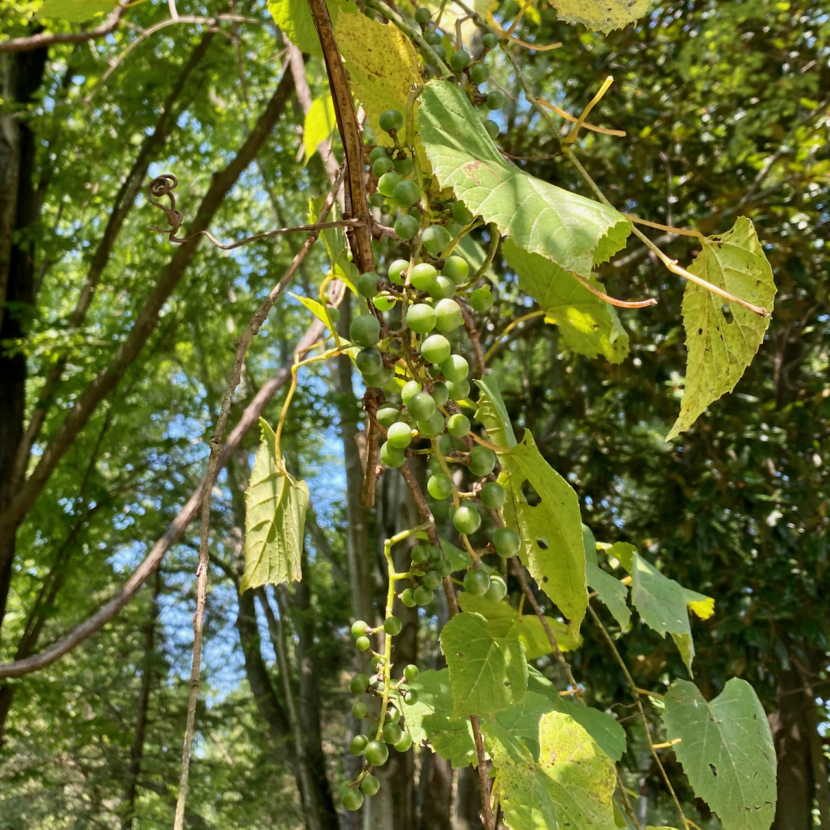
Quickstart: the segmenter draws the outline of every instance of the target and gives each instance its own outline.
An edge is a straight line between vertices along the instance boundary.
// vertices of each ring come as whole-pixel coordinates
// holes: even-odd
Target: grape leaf
[[[480,614],[486,618],[491,632],[495,638],[518,637],[525,646],[527,659],[532,660],[552,652],[552,647],[542,624],[536,615],[521,615],[507,602],[493,602],[463,591],[458,597],[459,604],[463,610]],[[582,642],[571,636],[566,625],[550,617],[545,618],[561,651],[572,651]]]
[[[763,708],[751,686],[744,680],[734,678],[728,681],[722,693],[711,702],[707,702],[694,684],[687,681],[678,681],[671,686],[664,698],[665,708],[663,719],[669,740],[682,739],[673,749],[697,796],[706,801],[719,818],[724,830],[767,830],[775,817],[776,789],[776,759],[770,728]]]
[[[269,0],[268,9],[277,25],[297,48],[301,51],[317,57],[322,57],[323,53],[310,9],[306,0]],[[335,26],[339,15],[340,3],[326,0],[332,22]]]
[[[516,638],[494,638],[485,618],[478,614],[463,611],[451,619],[443,628],[440,635],[441,648],[447,662],[453,700],[453,719],[472,714],[483,715],[498,712],[521,702],[527,685],[527,665],[524,654],[524,645]]]
[[[495,379],[491,375],[474,381],[483,394],[479,397],[476,419],[483,424],[492,443],[509,448],[515,447],[517,443],[506,407]]]
[[[574,351],[593,359],[602,354],[612,363],[620,363],[627,356],[629,339],[613,306],[602,300],[579,283],[561,267],[536,254],[527,253],[509,239],[504,242],[501,249],[509,266],[518,274],[520,290],[535,298],[545,313],[545,322],[558,325],[566,344]],[[602,284],[592,277],[589,281],[598,288],[604,290]]]
[[[532,177],[504,159],[489,136],[465,92],[457,85],[444,81],[431,81],[425,86],[418,115],[418,126],[427,156],[440,186],[449,187],[474,215],[481,215],[488,222],[495,223],[502,235],[510,236],[521,248],[549,259],[564,269],[589,278],[594,264],[605,261],[623,246],[631,228],[631,223],[614,209]]]
[[[291,297],[297,300],[310,311],[320,320],[324,323],[327,323],[325,311],[323,310],[323,306],[315,300],[288,292]]]
[[[85,22],[97,14],[110,13],[118,3],[113,0],[45,0],[37,13],[38,18],[49,19],[59,19],[71,22]]]
[[[405,115],[410,90],[414,85],[422,83],[422,67],[412,42],[394,26],[383,24],[360,13],[356,6],[344,6],[344,13],[339,16],[335,29],[335,36],[348,73],[351,90],[366,111],[368,123],[380,145],[393,146],[393,139],[379,126],[379,115],[391,107]]]
[[[606,606],[623,631],[627,628],[630,622],[631,612],[627,604],[628,588],[622,582],[604,571],[597,564],[588,563],[586,567],[586,576],[589,587],[594,590],[599,598]]]
[[[477,763],[471,723],[468,719],[452,720],[452,698],[448,669],[437,671],[428,670],[421,673],[416,681],[407,685],[417,691],[417,702],[411,705],[398,696],[398,704],[414,742],[419,745],[426,741],[434,752],[450,762],[455,769]]]
[[[667,442],[691,426],[708,405],[733,389],[758,351],[770,322],[770,317],[764,318],[689,281],[685,289],[682,308],[688,354],[685,387],[679,416],[667,437]],[[730,231],[720,236],[707,237],[702,251],[688,269],[692,273],[742,299],[771,311],[776,291],[772,271],[751,221],[741,216]],[[725,306],[730,310],[731,322],[723,313]]]
[[[245,496],[246,507],[245,524],[245,568],[240,584],[240,592],[267,584],[277,584],[301,580],[301,562],[306,512],[309,500],[309,491],[305,483],[277,470],[274,442],[274,430],[261,418],[262,441],[256,455],[254,466]]]
[[[303,142],[305,153],[305,164],[317,151],[319,145],[330,138],[337,126],[335,111],[331,93],[327,90],[324,94],[314,100],[304,118],[303,135]]]
[[[553,4],[557,11],[559,18],[567,23],[584,25],[589,29],[607,34],[613,30],[623,28],[641,17],[647,12],[649,5],[649,0],[553,0]]]
[[[322,229],[320,234],[330,259],[331,265],[336,277],[347,285],[346,286],[357,296],[356,282],[359,275],[359,271],[349,258],[350,254],[344,229],[340,227]],[[310,200],[308,217],[310,225],[316,223],[321,209],[326,197],[321,195],[319,198]],[[328,221],[339,221],[342,217],[339,205],[335,202],[331,209]]]

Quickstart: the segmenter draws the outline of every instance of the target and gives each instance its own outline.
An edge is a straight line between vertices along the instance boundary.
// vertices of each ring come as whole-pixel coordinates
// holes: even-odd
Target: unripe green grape
[[[426,573],[423,578],[423,584],[433,590],[438,589],[442,582],[442,577],[437,571],[431,570]]]
[[[490,578],[490,586],[484,595],[484,598],[493,602],[500,602],[505,596],[507,592],[507,586],[503,578],[497,575],[492,575]]]
[[[431,30],[424,33],[424,38],[428,44],[432,46],[439,45],[442,41],[442,37],[441,33],[435,30]]]
[[[479,495],[482,503],[485,508],[492,510],[497,510],[502,507],[506,499],[506,491],[498,482],[487,482],[482,488]]]
[[[421,384],[414,380],[406,383],[401,392],[401,397],[404,405],[407,405],[412,398],[422,390]]]
[[[382,356],[378,348],[372,347],[362,349],[356,356],[355,361],[358,370],[363,375],[374,375],[380,372],[384,368]]]
[[[409,446],[412,440],[412,434],[411,427],[406,423],[399,421],[388,428],[387,437],[387,442],[393,447],[399,449],[404,449]]]
[[[407,271],[409,267],[409,261],[407,260],[399,259],[392,262],[388,270],[388,276],[391,282],[399,285],[403,285],[405,281],[405,277],[403,276],[403,272]]]
[[[350,325],[349,334],[351,340],[358,345],[367,348],[374,346],[378,343],[380,336],[380,323],[374,315],[363,315],[353,320]]]
[[[419,229],[419,224],[418,220],[411,216],[407,215],[403,215],[398,218],[394,225],[394,229],[397,236],[403,241],[407,241],[413,238],[417,233]]]
[[[419,7],[416,11],[414,16],[416,21],[420,24],[424,24],[428,23],[431,19],[431,13],[429,9],[425,7]]]
[[[352,715],[358,720],[366,718],[368,714],[368,708],[364,702],[360,701],[355,701],[351,708]]]
[[[464,415],[460,413],[456,413],[449,418],[447,422],[447,430],[451,436],[458,438],[462,438],[469,434],[471,427],[469,419]]]
[[[377,273],[371,272],[365,272],[358,277],[357,284],[357,290],[361,297],[368,298],[374,297],[377,292],[378,288],[379,277]]]
[[[371,658],[370,664],[373,672],[377,672],[384,664],[384,659],[380,656],[376,655]]]
[[[473,503],[465,499],[454,513],[452,521],[455,528],[458,532],[466,535],[470,535],[476,532],[479,528],[481,524],[481,516]]]
[[[458,382],[447,381],[447,386],[451,400],[458,401],[468,398],[470,394],[470,384],[466,379]]]
[[[451,347],[447,338],[439,334],[434,334],[426,338],[421,345],[420,350],[421,355],[428,363],[442,363],[451,355]]]
[[[441,453],[445,456],[452,452],[453,448],[452,439],[447,435],[442,435],[438,440],[438,446]],[[440,464],[438,468],[440,470]]]
[[[390,722],[383,727],[382,734],[383,740],[388,744],[394,744],[402,737],[402,730],[398,724]]]
[[[419,676],[420,672],[419,667],[413,664],[408,664],[405,668],[403,673],[406,680],[410,683],[415,682]]]
[[[475,311],[483,314],[488,312],[493,305],[494,299],[492,294],[489,288],[479,288],[472,292],[470,296],[470,304]]]
[[[437,500],[442,500],[450,497],[452,493],[453,487],[452,479],[446,474],[435,474],[430,477],[427,483],[427,490],[430,496]]]
[[[435,563],[435,572],[439,574],[443,578],[450,575],[452,572],[452,566],[450,562],[446,559],[442,559]]]
[[[378,421],[384,428],[388,429],[400,419],[400,409],[395,404],[385,403],[379,408],[376,416]]]
[[[486,82],[490,75],[490,69],[485,63],[478,63],[470,69],[469,76],[472,83],[476,85]]]
[[[467,361],[463,356],[457,355],[451,355],[448,359],[441,363],[440,366],[442,372],[449,382],[458,383],[465,381],[469,373],[469,365]],[[457,438],[463,436],[453,436]]]
[[[463,581],[464,590],[473,596],[483,596],[490,587],[490,577],[483,569],[474,569],[467,571]]]
[[[422,262],[414,266],[411,271],[409,276],[409,280],[412,285],[419,290],[428,291],[433,285],[437,276],[437,269],[431,264]]]
[[[389,296],[377,296],[372,301],[374,306],[380,311],[388,311],[394,308],[397,301],[396,298]]]
[[[361,791],[351,788],[347,788],[342,794],[341,798],[344,808],[353,812],[359,810],[363,804],[364,800],[364,795]]]
[[[432,47],[435,55],[443,61],[446,60],[446,51],[440,42]]]
[[[411,158],[405,157],[393,159],[394,168],[401,176],[406,177],[411,176],[414,171],[414,164]]]
[[[408,214],[414,218],[418,221],[420,226],[422,214],[421,210],[416,206],[414,206],[409,209]]]
[[[393,615],[386,618],[383,624],[384,631],[391,636],[396,636],[402,631],[402,621],[397,617]]]
[[[429,560],[429,555],[428,546],[420,544],[412,548],[411,557],[412,562],[416,564],[426,564]]]
[[[363,636],[356,639],[356,646],[358,650],[362,652],[366,651],[371,648],[371,642],[369,638],[365,636]]]
[[[433,591],[424,585],[421,585],[414,589],[413,595],[418,606],[425,607],[431,603],[434,597]]]
[[[516,555],[519,551],[521,546],[521,540],[517,532],[510,528],[502,527],[496,530],[493,534],[492,540],[497,554],[503,558],[509,558]]]
[[[420,189],[416,183],[410,179],[404,179],[397,184],[393,192],[393,200],[400,206],[406,208],[411,207],[420,201],[421,195]]]
[[[469,468],[472,475],[480,478],[489,475],[495,467],[496,461],[495,453],[489,448],[482,446],[476,446],[470,451],[469,456],[470,463]]]
[[[338,323],[340,316],[340,312],[338,308],[329,304],[327,304],[326,308],[331,319],[333,323]]]
[[[370,765],[375,766],[382,766],[388,759],[389,755],[389,751],[385,743],[378,741],[370,741],[366,747],[365,756]]]
[[[380,783],[379,779],[371,775],[366,775],[361,782],[360,787],[362,793],[367,796],[372,796],[378,792],[380,788]]]
[[[390,446],[388,442],[384,442],[381,447],[380,452],[380,457],[382,462],[391,468],[400,468],[406,461],[404,450]]]
[[[387,147],[380,145],[378,145],[371,151],[369,157],[370,163],[374,163],[376,161],[381,158],[388,158],[387,151]]]
[[[490,49],[494,48],[499,44],[499,39],[496,34],[491,32],[486,32],[482,37],[482,44],[485,48]]]
[[[418,431],[425,437],[434,437],[440,435],[444,430],[444,421],[442,413],[436,409],[433,415],[428,420],[417,420]]]
[[[442,552],[440,548],[434,545],[428,545],[429,560],[433,563],[439,561],[442,557]]]
[[[445,262],[442,268],[442,275],[448,278],[456,285],[460,285],[467,279],[469,272],[469,266],[465,259],[459,256],[450,256]],[[460,205],[463,207],[460,202],[456,202],[453,211]]]
[[[402,693],[402,695],[407,704],[411,705],[415,705],[418,701],[418,693],[416,689],[412,688],[405,688]]]
[[[394,748],[399,752],[406,752],[411,748],[413,741],[411,734],[408,732],[403,732],[399,741],[394,744]]]
[[[383,195],[378,192],[374,192],[368,197],[368,201],[371,206],[377,208],[382,208],[385,203],[385,199]]]
[[[484,126],[491,139],[495,140],[500,135],[501,129],[499,125],[495,121],[488,119],[483,122],[483,126]]]
[[[416,606],[416,602],[414,596],[414,592],[412,588],[406,588],[401,594],[401,600],[403,604],[407,607],[411,608]]]
[[[350,753],[356,756],[363,754],[369,742],[367,735],[359,734],[353,738],[350,744]]]
[[[440,408],[446,404],[449,398],[449,394],[446,385],[442,382],[439,381],[434,384],[432,395],[437,407]]]
[[[424,230],[422,237],[422,243],[425,249],[435,256],[440,255],[443,250],[449,245],[452,240],[446,228],[440,225],[431,225]]]
[[[486,105],[488,109],[493,110],[501,109],[504,105],[506,99],[504,93],[499,90],[492,90],[487,94]]]
[[[368,624],[362,620],[357,620],[352,624],[351,629],[351,633],[354,638],[357,638],[365,635],[368,628]]]
[[[372,173],[379,178],[394,168],[393,161],[384,155],[382,158],[379,158],[372,163]]]
[[[428,393],[420,392],[409,399],[407,405],[407,409],[410,415],[417,421],[428,421],[436,411],[434,400]]]
[[[435,307],[435,315],[436,317],[435,328],[440,331],[445,332],[451,331],[459,327],[463,322],[463,315],[460,306],[452,299],[446,298],[439,300]]]
[[[429,293],[432,299],[438,301],[451,298],[455,295],[455,284],[447,276],[439,275],[436,279],[434,284]]]
[[[404,124],[404,116],[398,110],[392,109],[388,109],[381,113],[379,120],[379,125],[384,131],[389,132],[400,129]]]
[[[450,67],[456,72],[461,72],[469,66],[471,62],[471,57],[465,50],[461,49],[454,52],[450,58]]]
[[[382,175],[378,182],[378,191],[383,195],[389,198],[393,196],[394,190],[398,183],[402,181],[402,177],[396,172],[393,170],[390,171]]]

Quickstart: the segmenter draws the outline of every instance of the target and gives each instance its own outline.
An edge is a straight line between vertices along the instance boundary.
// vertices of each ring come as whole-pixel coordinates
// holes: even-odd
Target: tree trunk
[[[481,810],[481,793],[478,773],[471,765],[458,771],[457,787],[453,823],[453,830],[479,830],[483,827],[480,816]]]

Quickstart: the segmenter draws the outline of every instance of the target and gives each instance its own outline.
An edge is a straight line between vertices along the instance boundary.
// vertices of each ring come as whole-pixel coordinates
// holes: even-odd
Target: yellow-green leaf
[[[312,15],[306,0],[269,0],[268,9],[277,25],[297,48],[314,56],[322,57],[322,50]],[[335,26],[339,15],[340,4],[327,0],[327,4],[332,21]]]
[[[337,125],[332,95],[328,91],[314,100],[305,116],[303,131],[303,141],[305,153],[305,162],[307,163],[317,150],[319,145],[331,137]]]
[[[710,403],[733,390],[760,347],[770,322],[770,317],[762,317],[689,281],[686,285],[682,307],[688,354],[685,387],[679,416],[665,440],[670,440],[691,426]],[[776,292],[772,271],[751,221],[741,216],[730,231],[720,236],[707,237],[703,249],[688,270],[692,273],[737,297],[771,312]]]
[[[71,22],[84,22],[98,14],[103,14],[111,12],[117,4],[111,0],[45,0],[38,13],[38,18],[59,19]]]
[[[649,5],[648,0],[553,0],[553,4],[557,10],[559,18],[568,23],[585,25],[589,29],[605,33],[622,28],[634,22],[647,12]]]

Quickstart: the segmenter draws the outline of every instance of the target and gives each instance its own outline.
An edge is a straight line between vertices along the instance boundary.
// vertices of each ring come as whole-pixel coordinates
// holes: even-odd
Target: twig
[[[540,105],[549,109],[572,123],[576,122],[577,118],[558,107],[543,99],[537,97],[535,99]],[[583,123],[581,126],[585,129],[596,132],[601,134],[610,135],[618,137],[626,137],[626,131],[599,127],[588,123]]]
[[[370,387],[364,396],[364,409],[367,415],[366,446],[366,463],[364,473],[364,479],[361,494],[361,503],[363,507],[372,507],[375,503],[375,494],[378,475],[379,442],[378,427],[376,416],[379,404],[379,391]]]
[[[616,773],[617,785],[621,795],[626,812],[637,830],[642,830],[642,826],[632,806],[618,767],[615,770]]]
[[[481,346],[480,339],[480,335],[473,323],[472,317],[464,302],[456,295],[455,300],[461,310],[464,321],[464,324],[476,355],[476,359],[479,366],[479,373],[483,378],[486,373],[486,361]]]
[[[642,308],[657,304],[658,301],[654,298],[649,298],[642,301],[625,301],[614,298],[598,289],[580,275],[568,270],[567,274],[573,278],[589,291],[604,301],[614,306],[627,309],[635,309]],[[637,229],[633,228],[634,232],[637,233]]]
[[[585,108],[577,119],[571,131],[563,142],[566,146],[572,144],[576,139],[579,131],[591,111],[599,102],[613,83],[613,76],[608,76],[605,80],[600,89]]]

